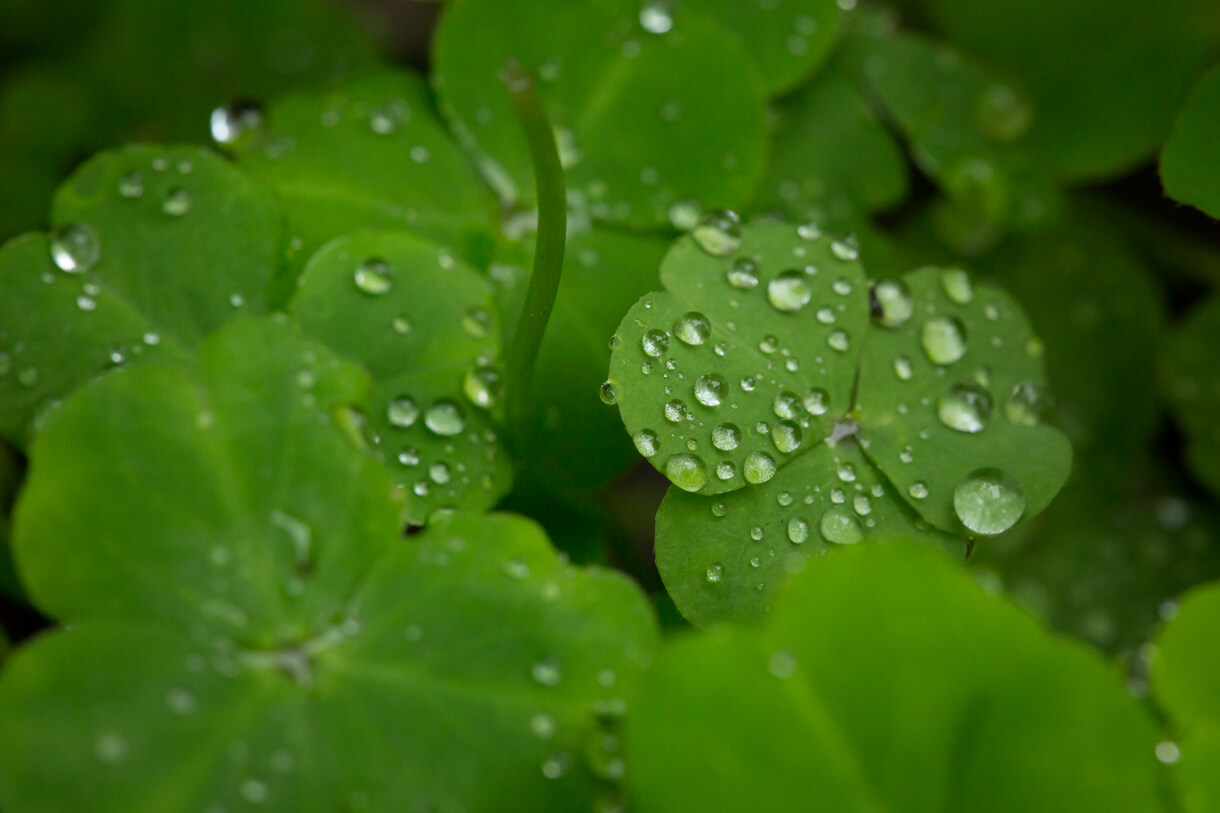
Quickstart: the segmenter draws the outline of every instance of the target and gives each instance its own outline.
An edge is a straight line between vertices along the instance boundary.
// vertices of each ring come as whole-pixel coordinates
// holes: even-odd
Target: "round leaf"
[[[411,235],[386,232],[363,232],[334,240],[313,256],[301,277],[299,290],[288,308],[306,333],[347,357],[359,361],[374,381],[369,426],[374,443],[392,477],[406,492],[408,519],[421,525],[436,508],[489,509],[509,488],[512,474],[508,457],[497,438],[503,383],[499,366],[500,332],[491,283],[453,257],[448,250]]]
[[[1167,193],[1178,201],[1190,204],[1216,218],[1220,218],[1220,146],[1220,78],[1220,67],[1216,67],[1200,79],[1181,113],[1161,154],[1160,173]]]
[[[539,95],[556,130],[570,188],[597,218],[646,227],[668,224],[671,206],[690,199],[706,206],[739,206],[748,200],[762,174],[764,145],[764,90],[752,64],[729,34],[695,16],[684,18],[667,33],[653,34],[641,28],[635,3],[594,0],[538,0],[510,5],[494,0],[462,0],[449,5],[435,37],[435,80],[442,110],[490,183],[506,203],[529,208],[535,201],[531,161],[518,119],[497,76],[511,60],[539,73]]]

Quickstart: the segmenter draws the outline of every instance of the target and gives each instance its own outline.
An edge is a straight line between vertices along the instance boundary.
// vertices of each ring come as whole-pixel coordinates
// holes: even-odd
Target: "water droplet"
[[[866,516],[871,513],[872,507],[868,496],[862,494],[858,494],[853,497],[852,505],[856,513],[861,516]]]
[[[771,432],[772,440],[778,451],[785,453],[791,453],[800,447],[803,435],[801,428],[793,421],[784,420],[778,422]]]
[[[612,382],[606,380],[599,388],[599,396],[601,401],[607,405],[615,405],[617,398],[615,388]]]
[[[845,261],[853,261],[857,260],[859,255],[858,244],[852,235],[842,239],[833,241],[831,245],[832,253],[839,259]]]
[[[687,199],[678,201],[670,206],[667,213],[671,223],[678,231],[687,232],[693,230],[698,223],[702,210],[700,204],[694,200]]]
[[[701,458],[694,454],[683,453],[670,457],[665,463],[665,473],[669,480],[680,488],[689,492],[697,492],[705,486],[708,480],[706,464]]]
[[[666,420],[672,423],[679,423],[687,419],[688,415],[688,411],[684,402],[678,399],[674,399],[666,403],[664,407],[664,413]]]
[[[928,358],[934,363],[940,365],[952,364],[962,358],[967,350],[965,329],[961,322],[954,317],[937,317],[927,321],[923,326],[921,333],[921,344]]]
[[[736,474],[735,466],[728,461],[717,464],[715,471],[717,478],[723,481],[731,480]]]
[[[256,779],[249,779],[242,783],[240,790],[241,797],[247,802],[251,804],[260,804],[266,800],[268,793],[267,787],[265,783]]]
[[[850,346],[850,339],[847,333],[840,330],[835,330],[827,337],[827,344],[833,349],[839,352],[844,352],[848,350]]]
[[[451,436],[459,434],[465,427],[464,417],[458,405],[451,401],[441,400],[432,405],[425,415],[425,426],[434,433],[441,436]]]
[[[795,658],[792,653],[786,650],[776,650],[770,657],[768,661],[768,670],[775,677],[779,679],[786,679],[790,678],[795,674],[797,667],[797,663]]]
[[[692,232],[693,239],[705,252],[713,256],[722,257],[730,255],[740,247],[742,236],[741,221],[737,214],[728,210],[713,210],[705,213],[700,217]]]
[[[678,318],[673,327],[673,333],[687,345],[695,346],[702,345],[710,335],[711,329],[710,323],[702,313],[696,312],[689,312]]]
[[[706,568],[705,577],[708,583],[715,584],[719,583],[723,578],[724,573],[723,566],[718,563],[713,563]]]
[[[776,473],[776,463],[770,455],[764,452],[755,451],[749,454],[743,464],[743,475],[747,482],[755,485],[769,481]]]
[[[1035,382],[1026,380],[1014,386],[1005,404],[1005,416],[1010,422],[1025,426],[1037,426],[1041,421],[1045,407],[1040,388]]]
[[[644,333],[641,342],[642,348],[646,355],[656,358],[661,356],[668,351],[670,341],[670,337],[668,333],[664,331],[655,329],[651,329]]]
[[[260,131],[264,120],[263,112],[257,104],[249,101],[236,101],[213,110],[210,117],[210,131],[212,138],[218,145],[233,145]]]
[[[977,433],[984,429],[991,413],[991,399],[986,390],[972,382],[954,384],[939,400],[937,409],[939,420],[948,428],[967,433]]]
[[[546,657],[531,666],[531,675],[534,681],[545,687],[553,687],[559,684],[562,678],[562,671],[555,657]]]
[[[144,193],[144,185],[143,176],[137,171],[133,171],[124,175],[119,179],[118,186],[118,192],[121,197],[128,199],[136,199],[141,197]]]
[[[404,449],[398,454],[397,459],[403,466],[412,467],[418,465],[421,459],[417,449],[414,447],[409,447]]]
[[[955,513],[966,528],[981,535],[993,535],[1001,533],[1014,526],[1024,513],[1026,503],[1023,490],[1016,479],[1002,470],[992,468],[975,471],[955,488],[953,499]]]
[[[694,389],[697,401],[706,406],[717,406],[721,404],[723,395],[727,392],[728,386],[723,377],[714,373],[709,373],[698,377]]]
[[[485,366],[475,366],[468,371],[463,383],[463,392],[472,405],[481,409],[489,409],[496,404],[502,391],[502,382],[499,370],[493,367]]]
[[[77,296],[76,303],[79,310],[86,312],[91,312],[96,310],[97,304],[95,300],[87,296]]]
[[[757,269],[757,263],[747,258],[740,258],[735,261],[726,275],[727,281],[733,288],[742,289],[752,289],[758,285]]]
[[[798,236],[807,241],[813,241],[819,239],[823,236],[823,232],[820,226],[815,222],[808,222],[797,226]]]
[[[491,327],[491,315],[486,309],[474,307],[467,310],[462,317],[462,328],[471,338],[480,339],[484,338],[489,334]]]
[[[926,484],[921,481],[915,481],[908,487],[908,493],[911,498],[918,500],[922,500],[927,498],[930,492]]]
[[[673,28],[673,13],[669,3],[662,0],[653,0],[644,4],[639,13],[639,21],[642,28],[646,31],[653,34],[666,34]]]
[[[184,189],[180,187],[175,187],[167,192],[166,196],[162,203],[162,210],[164,214],[174,217],[181,217],[187,214],[190,210],[192,206],[192,201],[188,192]]]
[[[829,396],[826,391],[819,389],[812,389],[804,396],[803,405],[806,411],[813,416],[819,416],[824,414],[828,411],[829,405]]]
[[[872,289],[873,297],[875,301],[874,316],[877,323],[885,327],[897,327],[907,322],[914,312],[914,306],[913,299],[904,285],[896,281],[884,281],[876,284]]]
[[[530,728],[532,735],[539,739],[546,740],[554,736],[557,730],[557,725],[555,720],[551,715],[543,713],[539,713],[532,716],[530,722]]]
[[[913,375],[913,364],[911,359],[906,356],[899,356],[894,359],[893,365],[895,373],[900,380],[907,381],[911,379]]]
[[[805,519],[797,517],[789,520],[787,527],[787,532],[789,540],[794,544],[802,544],[808,539],[809,533],[809,524]]]
[[[414,399],[405,395],[400,395],[388,401],[386,409],[387,419],[391,425],[400,428],[406,428],[412,426],[418,419],[420,411]]]
[[[78,274],[86,272],[93,268],[100,257],[100,241],[93,227],[79,223],[73,223],[55,229],[51,234],[50,245],[51,256],[56,266],[65,272]]]
[[[714,447],[723,451],[733,451],[738,447],[741,437],[741,431],[738,426],[732,423],[723,423],[716,426],[712,431],[712,441]]]
[[[941,285],[947,297],[955,303],[963,305],[970,303],[973,299],[974,295],[972,283],[968,274],[962,269],[947,269],[941,272]]]
[[[806,275],[799,270],[791,269],[782,272],[770,281],[767,287],[767,297],[773,307],[782,312],[793,312],[798,311],[810,302],[812,297],[812,288],[808,283]]]
[[[409,318],[405,316],[398,316],[393,319],[392,324],[392,328],[394,332],[400,335],[406,335],[412,332],[412,324]]]
[[[122,762],[127,756],[129,749],[126,739],[114,732],[107,732],[98,736],[95,743],[95,752],[99,760],[105,763],[114,764]]]
[[[190,692],[181,688],[170,689],[166,696],[166,704],[173,713],[180,715],[188,715],[193,713],[197,707],[197,701],[195,696]]]
[[[833,309],[826,307],[819,309],[815,314],[818,321],[823,324],[829,325],[834,323],[837,318]]]
[[[1023,135],[1030,127],[1033,117],[1033,112],[1029,104],[1019,97],[1011,86],[1000,83],[994,83],[985,88],[980,95],[976,113],[976,121],[980,131],[984,136],[995,141],[1004,142],[1012,141]]]
[[[638,452],[645,458],[651,458],[658,452],[660,444],[658,437],[653,431],[645,429],[638,432],[633,436],[633,442]]]
[[[380,296],[389,292],[392,287],[392,270],[390,264],[382,258],[375,257],[364,260],[355,270],[353,276],[356,287],[361,291],[371,296]]]
[[[451,479],[451,473],[447,464],[442,461],[439,461],[432,464],[429,468],[429,476],[432,481],[439,485],[447,484]]]
[[[724,503],[719,503],[713,503],[711,509],[711,513],[718,518],[724,517],[727,513],[727,509]]]
[[[558,779],[565,775],[569,768],[571,760],[569,756],[565,753],[560,753],[549,756],[542,764],[541,771],[545,778],[550,779]]]
[[[842,545],[855,544],[863,539],[863,534],[855,517],[847,508],[840,506],[835,506],[824,512],[819,523],[819,529],[823,538],[829,542]]]

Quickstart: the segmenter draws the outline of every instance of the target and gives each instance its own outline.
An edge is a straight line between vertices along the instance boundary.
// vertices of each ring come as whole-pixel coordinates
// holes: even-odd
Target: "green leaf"
[[[961,270],[925,268],[906,275],[902,282],[913,306],[913,317],[902,324],[872,331],[863,351],[857,397],[861,441],[870,457],[926,521],[946,531],[992,533],[979,525],[1012,527],[1018,517],[1036,515],[1049,503],[1069,475],[1072,454],[1068,439],[1058,430],[1041,422],[1047,396],[1042,360],[1042,342],[1033,333],[1022,310],[1007,294],[989,286],[974,286]],[[984,512],[1006,508],[1017,514],[1012,517],[964,516],[963,498],[979,472],[989,472],[983,491],[997,495],[980,507]]]
[[[1212,0],[1167,0],[1156,5],[1154,14],[1145,0],[996,0],[982,4],[971,0],[934,0],[926,4],[935,24],[953,41],[1021,77],[1032,95],[1036,112],[1029,136],[1038,153],[1053,163],[1064,178],[1076,181],[1100,179],[1133,168],[1154,153],[1169,131],[1173,118],[1188,95],[1192,82],[1207,65],[1220,38],[1220,16]]]
[[[405,541],[400,534],[400,504],[382,467],[353,448],[342,417],[368,386],[365,375],[279,321],[237,323],[202,344],[195,372],[146,364],[88,385],[59,409],[35,444],[30,479],[18,510],[17,547],[35,602],[71,627],[39,638],[8,664],[0,690],[0,800],[6,809],[163,811],[259,805],[268,810],[405,809],[422,805],[498,811],[508,798],[535,809],[567,809],[599,788],[610,794],[623,766],[614,745],[615,720],[655,640],[655,622],[643,596],[622,576],[563,565],[534,525],[512,516],[452,515]]]
[[[1179,201],[1196,207],[1216,218],[1220,218],[1220,142],[1220,67],[1215,67],[1200,79],[1176,121],[1172,133],[1161,154],[1160,169],[1162,181],[1168,194]]]
[[[669,243],[655,236],[610,231],[598,226],[569,234],[562,278],[548,329],[534,366],[534,417],[519,429],[523,448],[528,450],[517,463],[526,469],[518,484],[527,491],[539,486],[562,495],[601,485],[631,466],[637,457],[629,438],[623,435],[618,417],[597,395],[610,359],[610,340],[623,314],[637,299],[658,286],[658,268]],[[514,274],[497,273],[501,281],[500,296],[508,336],[518,316],[528,277],[528,250],[521,247]],[[499,273],[510,266],[499,265]]]
[[[511,6],[494,0],[459,0],[448,7],[435,37],[435,81],[442,110],[504,203],[529,209],[536,201],[528,149],[507,95],[496,77],[511,59],[540,74],[539,94],[557,133],[572,195],[597,218],[644,227],[667,225],[673,204],[693,201],[693,206],[739,206],[747,202],[762,175],[764,151],[764,90],[752,64],[729,34],[695,16],[682,19],[668,34],[651,34],[639,27],[638,5],[620,0],[536,0]]]
[[[105,369],[142,356],[180,357],[201,338],[239,313],[265,313],[278,270],[282,232],[280,214],[270,193],[210,152],[195,148],[131,147],[97,156],[84,165],[57,192],[52,212],[53,234],[22,236],[0,250],[0,402],[0,433],[23,443],[39,410]]]
[[[889,208],[903,199],[908,191],[908,171],[905,158],[896,141],[879,121],[840,66],[832,63],[814,80],[780,102],[778,109],[779,122],[772,137],[767,176],[754,207],[758,210],[775,209],[794,214],[797,218],[836,223],[855,210],[867,212]]]
[[[854,443],[832,446],[822,443],[780,470],[766,488],[744,488],[712,501],[671,488],[656,516],[656,561],[667,590],[688,620],[704,627],[720,620],[762,618],[789,574],[806,567],[806,557],[820,557],[838,545],[850,545],[867,538],[924,538],[961,553],[962,546],[929,531]]]
[[[432,101],[423,79],[411,73],[387,71],[347,83],[327,92],[304,92],[285,96],[270,104],[263,125],[244,131],[235,126],[230,144],[244,169],[276,190],[294,239],[289,248],[290,265],[299,270],[318,247],[337,236],[364,229],[406,229],[451,245],[466,258],[476,262],[490,238],[485,234],[495,215],[492,198],[432,110]]]
[[[986,593],[949,560],[923,546],[897,542],[837,551],[790,581],[767,625],[676,639],[662,650],[632,709],[627,728],[632,798],[642,810],[732,809],[882,811],[1162,810],[1158,769],[1152,755],[1157,733],[1142,707],[1128,695],[1108,665],[1078,645],[1048,636],[1017,609]]]
[[[690,491],[712,496],[768,480],[773,473],[822,439],[848,410],[868,316],[868,291],[862,267],[847,255],[849,248],[828,238],[802,239],[791,225],[765,224],[746,228],[732,256],[715,256],[691,236],[676,243],[662,264],[661,280],[667,291],[645,297],[626,314],[617,333],[619,344],[611,356],[610,376],[623,420],[638,449],[661,471]]]
[[[1182,809],[1191,813],[1209,813],[1220,809],[1220,781],[1214,767],[1220,763],[1220,653],[1215,645],[1220,629],[1220,584],[1212,584],[1190,593],[1181,603],[1177,616],[1168,625],[1156,641],[1157,657],[1153,664],[1153,680],[1157,698],[1170,714],[1176,740],[1166,755],[1173,764],[1172,773],[1182,801]]]
[[[823,63],[837,39],[840,9],[834,0],[776,0],[764,3],[742,3],[735,0],[682,0],[680,10],[705,16],[735,35],[761,70],[770,96],[779,95],[797,86]],[[665,20],[671,25],[682,25],[681,15],[674,21],[671,4],[664,0],[655,0],[644,5],[640,13],[641,23],[652,22],[652,28],[666,27]]]
[[[485,510],[507,491],[512,477],[509,460],[498,438],[501,413],[500,329],[491,284],[444,248],[411,235],[388,232],[363,232],[334,240],[311,257],[289,309],[306,334],[323,341],[329,348],[361,363],[373,379],[372,407],[367,422],[379,456],[406,495],[408,520],[421,525],[438,508]]]
[[[1212,296],[1188,315],[1167,338],[1162,351],[1162,386],[1177,420],[1188,440],[1187,459],[1201,483],[1220,495],[1220,427],[1215,418],[1220,407],[1220,361],[1215,352],[1215,338],[1220,330],[1220,297]]]
[[[1034,115],[1023,91],[951,48],[915,35],[856,35],[849,43],[850,62],[908,141],[913,159],[956,204],[992,222],[1025,226],[1036,225],[1052,218],[1060,204],[1052,180],[1024,140]]]

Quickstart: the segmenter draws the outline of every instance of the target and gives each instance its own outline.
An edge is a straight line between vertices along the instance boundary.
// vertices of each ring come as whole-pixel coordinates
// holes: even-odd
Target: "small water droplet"
[[[697,401],[706,406],[720,406],[723,397],[727,392],[728,386],[723,377],[715,373],[709,373],[701,376],[697,379],[694,389]]]
[[[1029,104],[1019,97],[1011,86],[1001,83],[995,83],[984,88],[979,98],[976,114],[976,122],[981,133],[989,139],[1000,142],[1010,142],[1022,136],[1030,127],[1033,117],[1033,112]]]
[[[700,217],[692,232],[692,238],[705,252],[713,256],[722,257],[730,255],[740,247],[742,236],[741,221],[737,214],[728,210],[713,210],[705,213]]]
[[[776,462],[768,453],[756,451],[749,454],[743,464],[743,476],[750,484],[759,484],[769,481],[776,473]]]
[[[502,389],[502,383],[500,371],[496,367],[484,366],[475,366],[468,371],[463,383],[463,392],[471,404],[480,409],[490,409],[498,402]]]
[[[800,401],[794,393],[785,391],[777,395],[773,403],[773,411],[777,417],[788,419],[794,419],[798,417],[799,413]]]
[[[859,253],[858,244],[852,235],[842,239],[833,241],[831,245],[831,250],[835,257],[844,261],[854,261],[858,259]]]
[[[673,334],[686,344],[693,346],[702,345],[710,335],[711,329],[709,321],[701,312],[689,312],[678,318],[673,327]]]
[[[239,100],[212,110],[210,118],[210,131],[213,141],[221,145],[233,145],[245,140],[257,133],[262,127],[264,119],[263,112],[257,103]]]
[[[966,528],[981,535],[993,535],[1001,533],[1014,526],[1024,513],[1026,502],[1020,483],[1013,477],[1002,470],[992,468],[975,471],[960,483],[955,489],[953,499],[955,513]]]
[[[792,421],[785,420],[779,421],[771,431],[771,438],[777,450],[783,453],[792,453],[800,447],[803,436],[801,427]]]
[[[668,333],[664,331],[655,329],[651,329],[643,334],[641,341],[642,348],[646,355],[656,358],[661,356],[668,351],[670,341],[670,337]]]
[[[128,199],[139,199],[144,193],[144,182],[142,174],[137,171],[132,171],[120,177],[118,184],[118,192],[121,197]]]
[[[927,485],[921,481],[915,481],[908,487],[908,493],[911,498],[918,500],[926,499],[930,493]]]
[[[716,584],[722,581],[724,573],[723,565],[717,563],[713,563],[706,568],[705,575],[706,581],[711,584]]]
[[[855,517],[845,506],[834,506],[823,513],[819,525],[820,533],[825,540],[832,543],[842,545],[855,544],[863,539],[863,533]]]
[[[812,297],[812,289],[808,282],[805,274],[799,270],[791,269],[782,272],[770,281],[767,287],[768,300],[774,308],[782,312],[797,312],[810,302]]]
[[[672,225],[678,230],[684,232],[689,232],[695,228],[702,212],[702,208],[696,200],[685,199],[676,202],[669,207],[667,214]]]
[[[712,504],[711,508],[711,512],[714,517],[721,518],[727,514],[727,509],[724,503],[717,502]]]
[[[176,187],[168,191],[162,203],[162,210],[164,214],[174,217],[181,217],[187,214],[191,210],[192,202],[190,195],[184,188]]]
[[[614,405],[617,400],[616,390],[612,382],[607,381],[602,383],[599,388],[599,397],[602,402],[607,405]]]
[[[741,437],[741,431],[737,425],[732,423],[723,423],[716,426],[712,431],[712,442],[714,447],[722,451],[733,451],[738,447]]]
[[[964,356],[967,349],[965,328],[959,320],[954,317],[936,317],[924,323],[921,333],[921,344],[928,358],[934,363],[940,365],[952,364]]]
[[[539,739],[547,740],[553,737],[557,730],[557,725],[555,720],[551,715],[543,713],[539,713],[532,716],[530,722],[530,729],[533,736]]]
[[[387,419],[391,425],[400,428],[406,428],[412,426],[418,419],[420,411],[414,399],[405,395],[400,395],[388,401],[386,409]]]
[[[260,804],[266,800],[268,795],[268,790],[265,783],[256,779],[249,779],[242,783],[240,790],[241,797],[247,802],[251,804]]]
[[[850,346],[850,339],[847,333],[840,330],[835,330],[827,337],[827,344],[833,349],[839,352],[844,352],[848,350]]]
[[[384,259],[377,257],[373,257],[366,260],[355,269],[353,276],[356,287],[362,292],[371,296],[381,296],[389,292],[392,287],[392,270],[390,264]]]
[[[656,34],[666,34],[672,29],[674,22],[672,9],[669,3],[662,0],[651,0],[642,7],[639,13],[639,21],[642,28],[649,33]]]
[[[197,707],[197,701],[195,696],[190,692],[181,688],[170,689],[166,696],[166,704],[173,713],[184,716],[194,713]]]
[[[464,417],[458,405],[450,400],[441,400],[432,405],[425,415],[425,426],[434,433],[441,436],[453,436],[462,432],[465,427]]]
[[[675,399],[666,403],[664,407],[664,413],[666,420],[672,423],[679,423],[687,419],[689,414],[685,403],[679,399]]]
[[[705,462],[697,455],[686,453],[682,453],[671,457],[665,463],[665,473],[669,480],[680,488],[689,492],[697,492],[705,486],[708,480],[707,468]]]
[[[913,375],[913,364],[911,359],[906,356],[897,356],[894,360],[893,365],[895,373],[900,380],[907,381],[911,379]]]
[[[1026,380],[1015,385],[1005,403],[1005,417],[1012,423],[1024,426],[1038,426],[1041,422],[1045,407],[1045,402],[1041,395],[1041,389],[1035,382]]]
[[[967,433],[976,433],[984,430],[991,413],[991,398],[987,391],[972,381],[953,385],[938,401],[937,414],[942,424],[957,431]]]
[[[726,275],[727,281],[731,287],[744,290],[752,289],[758,285],[757,269],[757,262],[747,258],[740,258],[735,261]]]
[[[794,544],[802,544],[808,539],[809,533],[809,524],[805,519],[797,517],[789,520],[787,528],[788,539]]]
[[[51,234],[50,249],[53,261],[58,268],[66,272],[77,274],[87,272],[95,266],[100,256],[100,241],[96,232],[92,227],[79,223],[73,223],[55,229]]]
[[[969,304],[973,299],[974,295],[972,283],[968,274],[962,269],[947,269],[941,272],[941,285],[947,297],[954,302],[962,305]]]
[[[531,668],[531,675],[534,681],[545,687],[554,687],[562,681],[562,671],[557,660],[549,656],[534,663]]]
[[[873,298],[875,302],[874,317],[876,322],[885,327],[898,327],[907,322],[914,312],[914,306],[913,299],[904,285],[896,281],[883,281],[876,284],[872,290]]]

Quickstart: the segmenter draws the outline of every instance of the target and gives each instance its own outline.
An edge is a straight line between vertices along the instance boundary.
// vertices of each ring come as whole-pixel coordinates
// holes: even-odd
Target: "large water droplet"
[[[662,0],[651,0],[642,7],[639,13],[639,21],[642,28],[649,33],[656,34],[668,33],[672,29],[674,21],[672,9],[669,2]]]
[[[747,482],[755,485],[769,481],[776,473],[776,462],[768,453],[756,451],[749,454],[743,464],[743,475]]]
[[[798,417],[799,411],[800,401],[794,393],[785,391],[777,395],[773,403],[773,411],[777,417],[788,419],[794,419]]]
[[[646,355],[656,358],[661,356],[668,351],[670,340],[669,334],[663,330],[651,329],[645,332],[641,340],[642,348]]]
[[[956,487],[953,498],[955,512],[965,528],[982,535],[993,535],[1001,533],[1014,526],[1024,513],[1026,503],[1023,490],[1016,479],[1002,470],[992,468],[978,470],[971,474]]]
[[[787,532],[789,540],[795,544],[802,544],[808,539],[809,533],[809,523],[803,518],[796,517],[789,520],[787,527]]]
[[[689,312],[678,318],[673,327],[673,332],[680,340],[689,345],[694,346],[702,345],[710,335],[711,329],[709,321],[701,312]]]
[[[665,463],[665,472],[668,479],[680,488],[689,492],[697,492],[705,486],[708,480],[707,468],[705,463],[698,455],[682,453],[671,457]]]
[[[382,258],[374,257],[366,260],[355,269],[353,279],[357,288],[364,293],[373,296],[380,296],[389,292],[392,287],[392,270],[390,264]]]
[[[387,405],[387,419],[391,425],[400,428],[406,428],[412,426],[418,419],[420,411],[414,399],[409,396],[401,395],[390,400]]]
[[[784,420],[778,422],[771,430],[772,440],[778,451],[785,453],[791,453],[800,447],[803,434],[801,428],[793,421]]]
[[[94,267],[100,257],[100,242],[95,230],[86,224],[74,223],[57,228],[51,235],[50,248],[53,261],[58,268],[69,273],[84,273]]]
[[[991,398],[987,391],[972,381],[953,385],[938,401],[938,416],[942,424],[957,431],[968,433],[977,433],[984,429],[991,413]]]
[[[823,513],[819,525],[819,530],[824,539],[832,543],[843,545],[857,543],[863,538],[863,534],[855,516],[844,506],[834,506]]]
[[[489,409],[494,406],[499,399],[502,389],[502,382],[499,370],[493,367],[483,366],[475,366],[468,371],[463,383],[463,389],[464,393],[471,404],[481,409]]]
[[[261,108],[256,103],[248,101],[236,101],[213,110],[210,117],[210,133],[216,144],[227,145],[237,144],[258,132],[262,126],[264,119]]]
[[[947,269],[941,272],[941,285],[947,297],[955,303],[964,305],[970,303],[973,299],[974,295],[972,283],[968,274],[962,269]]]
[[[711,210],[702,215],[692,232],[693,239],[705,252],[713,256],[722,257],[730,255],[740,247],[742,236],[741,221],[737,214],[728,210]]]
[[[876,284],[873,289],[873,297],[875,301],[874,315],[876,322],[885,327],[897,327],[907,322],[914,312],[914,305],[913,300],[905,286],[901,283],[896,281],[883,281]]]
[[[602,402],[607,405],[614,405],[617,401],[617,396],[615,388],[612,382],[606,380],[599,388],[599,397]]]
[[[809,391],[805,396],[803,400],[803,404],[806,411],[813,416],[820,416],[826,413],[829,407],[829,396],[827,392],[816,388]]]
[[[645,429],[634,434],[633,439],[634,444],[638,452],[645,458],[652,458],[659,450],[660,442],[658,437],[655,432]]]
[[[805,274],[799,270],[791,269],[782,272],[770,281],[767,287],[767,297],[773,307],[782,312],[794,312],[799,310],[809,303],[812,297],[812,289]]]
[[[672,423],[679,423],[687,419],[689,413],[685,403],[679,399],[673,399],[665,404],[664,409],[664,413],[666,420]]]
[[[716,426],[712,431],[712,441],[714,447],[723,451],[733,451],[738,447],[741,437],[741,431],[738,426],[732,423],[723,423]]]
[[[1040,388],[1034,381],[1023,381],[1014,386],[1005,404],[1005,416],[1010,422],[1025,426],[1036,426],[1041,422],[1045,407],[1045,401],[1042,397]]]
[[[701,376],[697,379],[694,389],[697,400],[705,406],[720,406],[723,396],[727,393],[728,385],[724,378],[717,373],[709,373]]]
[[[464,417],[458,405],[450,400],[442,400],[436,402],[430,407],[425,415],[425,426],[434,433],[441,436],[451,436],[459,434],[465,427]]]
[[[967,349],[965,328],[959,320],[954,317],[937,317],[927,321],[923,326],[921,334],[921,344],[928,358],[934,363],[940,365],[952,364],[963,357]]]

